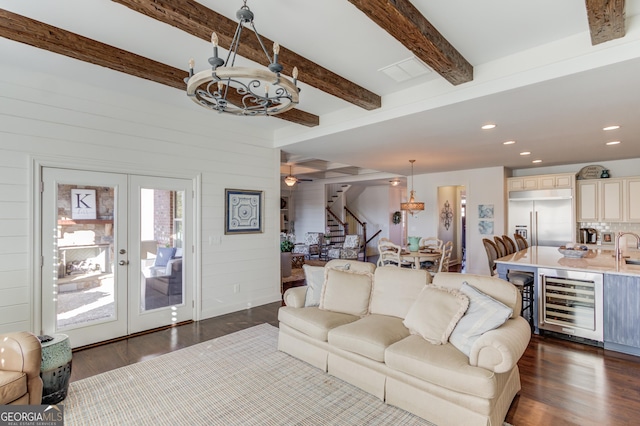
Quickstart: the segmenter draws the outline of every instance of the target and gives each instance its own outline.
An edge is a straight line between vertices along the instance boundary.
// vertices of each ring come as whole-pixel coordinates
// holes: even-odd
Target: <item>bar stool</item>
[[[521,309],[523,317],[528,320],[532,331],[534,327],[533,319],[534,295],[534,276],[530,273],[522,271],[509,271],[507,275],[508,281],[517,287],[521,295],[522,301],[522,305]],[[491,275],[497,275],[495,260],[503,255],[497,244],[489,239],[484,238],[483,241],[489,264]]]

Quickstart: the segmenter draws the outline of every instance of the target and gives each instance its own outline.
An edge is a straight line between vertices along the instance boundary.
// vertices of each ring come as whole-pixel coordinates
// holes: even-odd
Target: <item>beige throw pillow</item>
[[[432,344],[445,344],[456,325],[467,309],[469,305],[469,298],[463,293],[457,290],[438,287],[427,284],[409,310],[405,319],[403,322],[412,334],[416,334],[421,336]]]
[[[348,270],[340,270],[325,268],[325,280],[322,290],[319,309],[354,315],[363,316],[368,313],[371,294],[372,280],[372,274],[368,272],[351,272]]]

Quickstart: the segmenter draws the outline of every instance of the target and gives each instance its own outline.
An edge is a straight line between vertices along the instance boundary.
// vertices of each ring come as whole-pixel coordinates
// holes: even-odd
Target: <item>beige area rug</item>
[[[82,425],[279,425],[430,425],[426,421],[398,408],[387,405],[375,397],[320,370],[277,350],[277,327],[264,324],[135,364],[71,383],[68,396],[65,401],[65,426]]]

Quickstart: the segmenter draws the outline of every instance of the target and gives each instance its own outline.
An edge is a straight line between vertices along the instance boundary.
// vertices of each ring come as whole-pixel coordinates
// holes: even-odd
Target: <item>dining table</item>
[[[424,261],[430,261],[435,262],[439,260],[442,255],[442,251],[433,250],[427,250],[409,251],[402,250],[400,258],[404,261],[409,261],[414,263],[414,269],[420,269],[420,263]]]

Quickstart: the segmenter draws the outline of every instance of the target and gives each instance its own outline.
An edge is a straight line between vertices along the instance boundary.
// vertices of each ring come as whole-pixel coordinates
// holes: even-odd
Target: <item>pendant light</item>
[[[408,160],[411,164],[411,188],[409,201],[401,204],[401,210],[409,212],[413,217],[415,211],[424,211],[424,202],[419,202],[415,201],[413,185],[413,165],[416,160]]]

